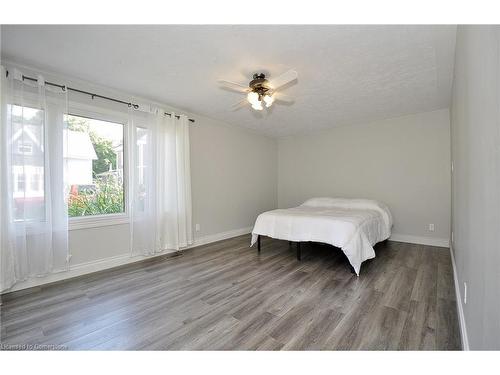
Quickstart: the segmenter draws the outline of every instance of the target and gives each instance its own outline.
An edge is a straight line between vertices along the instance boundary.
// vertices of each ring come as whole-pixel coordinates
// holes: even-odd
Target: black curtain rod
[[[46,81],[45,80],[45,84],[52,86],[61,88],[63,91],[68,90],[88,95],[92,97],[92,99],[97,98],[103,99],[111,101],[118,103],[124,104],[135,109],[139,108],[138,104],[131,103],[101,95],[70,87]],[[22,79],[31,81],[35,82],[39,81],[35,78],[22,75]],[[194,124],[195,120],[189,118],[188,120]],[[165,115],[172,116],[171,113],[164,112]],[[180,117],[179,115],[174,115],[178,120]],[[6,70],[6,76],[8,77],[9,72]]]

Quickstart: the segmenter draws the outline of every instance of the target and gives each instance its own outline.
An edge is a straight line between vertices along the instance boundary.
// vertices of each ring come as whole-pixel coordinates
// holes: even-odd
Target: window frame
[[[70,115],[111,122],[123,125],[123,166],[124,213],[94,215],[71,217],[68,215],[68,231],[90,228],[93,228],[124,224],[128,224],[130,221],[129,196],[129,162],[128,158],[129,152],[129,117],[127,112],[121,112],[92,105],[92,106],[75,102],[69,102],[66,115]]]

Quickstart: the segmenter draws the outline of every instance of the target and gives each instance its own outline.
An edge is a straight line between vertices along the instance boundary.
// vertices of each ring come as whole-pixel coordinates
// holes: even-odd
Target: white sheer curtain
[[[192,222],[189,137],[188,120],[186,116],[180,115],[178,119],[174,113],[170,116],[165,115],[163,110],[155,109],[152,114],[134,113],[131,123],[129,136],[131,147],[129,157],[131,161],[130,176],[131,248],[134,254],[150,255],[167,250],[178,250],[193,243]]]
[[[68,269],[68,222],[64,186],[63,157],[64,153],[63,130],[65,126],[64,116],[67,111],[67,92],[63,89],[46,85],[42,76],[38,76],[38,82],[23,81],[22,74],[16,70],[11,71],[7,77],[2,67],[0,155],[1,166],[0,173],[0,290],[6,290],[18,281]]]

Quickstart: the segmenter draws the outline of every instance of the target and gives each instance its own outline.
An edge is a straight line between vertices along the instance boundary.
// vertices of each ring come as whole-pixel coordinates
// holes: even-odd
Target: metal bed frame
[[[301,244],[300,242],[296,242],[296,256],[298,261],[301,261]],[[261,248],[261,235],[258,235],[257,238],[257,249],[259,254],[260,254]],[[351,273],[355,274],[355,271],[353,267],[352,267],[350,263],[349,266]],[[292,241],[288,241],[289,243],[289,247],[292,248]],[[387,240],[383,241],[381,242],[386,242]]]
[[[298,261],[302,260],[301,259],[301,246],[300,242],[296,242],[296,256]],[[257,247],[259,254],[261,250],[261,235],[258,235],[257,240]],[[289,246],[291,249],[292,245],[292,241],[288,241],[289,242]]]

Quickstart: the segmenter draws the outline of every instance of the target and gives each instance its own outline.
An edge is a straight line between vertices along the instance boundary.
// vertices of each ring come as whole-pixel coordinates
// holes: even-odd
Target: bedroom
[[[499,27],[490,25],[382,24],[223,24],[37,24],[6,20],[1,24],[2,105],[1,164],[1,352],[29,349],[61,350],[198,351],[332,351],[346,350],[413,351],[500,350],[498,216]]]

